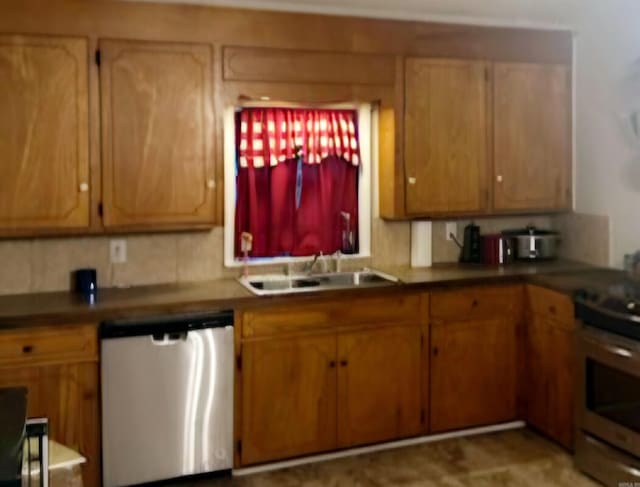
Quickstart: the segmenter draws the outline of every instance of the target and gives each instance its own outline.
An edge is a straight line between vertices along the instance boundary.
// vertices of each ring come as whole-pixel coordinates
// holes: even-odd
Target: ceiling
[[[387,18],[419,20],[452,21],[469,23],[550,27],[570,27],[572,23],[572,16],[576,9],[584,6],[584,0],[132,0],[136,1],[150,1],[166,3],[181,3],[196,4],[302,12],[307,12]]]

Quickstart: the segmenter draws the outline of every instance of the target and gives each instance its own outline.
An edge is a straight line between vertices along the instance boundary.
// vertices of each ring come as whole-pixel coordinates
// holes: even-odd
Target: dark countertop
[[[220,279],[205,282],[182,284],[172,284],[100,289],[95,304],[89,304],[74,293],[66,292],[56,292],[0,296],[0,328],[37,324],[68,322],[97,322],[107,319],[113,319],[143,315],[190,311],[230,309],[246,300],[252,300],[257,298],[234,279]]]
[[[429,268],[411,268],[407,267],[395,268],[385,268],[379,269],[399,278],[404,283],[410,285],[449,284],[470,284],[500,281],[519,280],[536,276],[563,274],[570,275],[589,271],[598,273],[602,270],[588,264],[565,260],[532,263],[519,262],[506,266],[487,266],[479,264],[437,264]]]
[[[577,272],[562,272],[555,274],[546,274],[532,275],[527,277],[527,282],[549,288],[556,291],[572,295],[579,289],[599,290],[605,292],[611,286],[619,283],[626,278],[626,274],[620,270],[601,268],[592,268]]]
[[[382,288],[360,289],[263,297],[253,295],[234,279],[228,278],[198,283],[174,284],[103,289],[99,291],[97,302],[91,305],[72,293],[61,292],[0,296],[0,328],[12,328],[37,325],[76,322],[98,322],[104,320],[144,315],[224,309],[269,304],[282,300],[312,299],[320,294],[324,297],[349,293],[371,292],[382,289],[415,288],[427,288],[439,286],[526,281],[570,294],[581,287],[604,288],[625,276],[621,271],[597,268],[589,265],[568,261],[558,261],[534,264],[525,263],[502,267],[489,267],[478,265],[449,264],[420,269],[402,268],[385,268],[379,269],[401,279],[400,285],[394,284]]]

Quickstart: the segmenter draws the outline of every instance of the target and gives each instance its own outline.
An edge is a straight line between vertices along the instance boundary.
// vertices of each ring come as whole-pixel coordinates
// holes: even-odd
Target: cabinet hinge
[[[242,369],[242,359],[241,355],[238,355],[236,358],[236,367],[238,371],[241,371]]]
[[[96,50],[95,53],[95,61],[96,65],[100,66],[101,64],[101,52],[100,50]]]
[[[421,408],[420,419],[421,424],[424,424],[425,422],[425,416],[426,418],[425,410]]]
[[[103,215],[103,205],[101,201],[99,204],[98,202],[98,214],[101,218]]]
[[[242,451],[242,441],[240,440],[238,440],[236,447],[238,456],[239,455],[241,455]]]

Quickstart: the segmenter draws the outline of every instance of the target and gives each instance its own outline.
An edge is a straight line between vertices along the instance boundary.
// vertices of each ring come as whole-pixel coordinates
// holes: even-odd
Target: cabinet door
[[[49,432],[50,438],[79,452],[88,459],[82,468],[84,485],[100,485],[100,455],[98,389],[98,363],[69,364],[27,367],[0,367],[0,388],[9,387],[26,387],[28,391],[27,401],[28,417],[47,417],[49,421]]]
[[[77,38],[0,35],[0,151],[0,230],[27,230],[88,227],[89,221],[88,91],[88,61],[87,40]]]
[[[549,370],[549,436],[568,449],[573,450],[574,444],[574,438],[575,370],[575,348],[574,333],[554,325],[550,330],[549,348],[552,352]]]
[[[406,61],[405,80],[405,158],[407,182],[406,187],[406,210],[409,215],[425,215],[459,213],[478,213],[485,210],[488,202],[487,184],[487,117],[486,113],[487,97],[486,64],[481,62],[436,60],[412,58]]]
[[[338,446],[345,447],[402,438],[419,434],[423,428],[421,417],[421,368],[421,330],[419,326],[402,326],[381,328],[340,334],[338,338]]]
[[[517,412],[517,344],[516,323],[508,319],[486,320],[432,324],[431,389],[431,432],[438,432],[466,428],[479,425],[499,423],[515,419]]]
[[[573,449],[574,429],[575,364],[574,335],[569,326],[562,326],[549,317],[534,314],[529,317],[527,340],[527,379],[528,383],[527,398],[527,422],[568,449]]]
[[[329,450],[336,447],[336,335],[324,335],[292,338],[282,338],[242,343],[243,366],[242,375],[242,416],[241,420],[242,438],[241,463],[245,465]]]
[[[496,210],[538,210],[561,209],[570,207],[571,149],[571,106],[570,75],[567,67],[552,65],[497,63],[494,68],[494,205]]]
[[[100,73],[103,140],[103,201],[104,223],[107,227],[130,226],[186,226],[214,223],[214,179],[212,113],[212,52],[209,45],[172,44],[125,41],[100,41],[101,59]]]
[[[549,427],[549,374],[552,365],[549,360],[550,353],[549,346],[549,334],[547,324],[537,315],[530,315],[527,327],[525,352],[526,350],[526,372],[525,377],[526,383],[523,387],[523,393],[526,398],[526,417],[529,424],[541,431],[547,431]]]

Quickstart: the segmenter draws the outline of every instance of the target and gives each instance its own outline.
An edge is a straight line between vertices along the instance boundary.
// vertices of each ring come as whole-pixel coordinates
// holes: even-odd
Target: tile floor
[[[465,438],[460,438],[330,461],[248,476],[177,484],[171,487],[378,487],[388,486],[422,487],[598,487],[598,485],[575,470],[570,456],[563,450],[529,430],[523,429]]]

